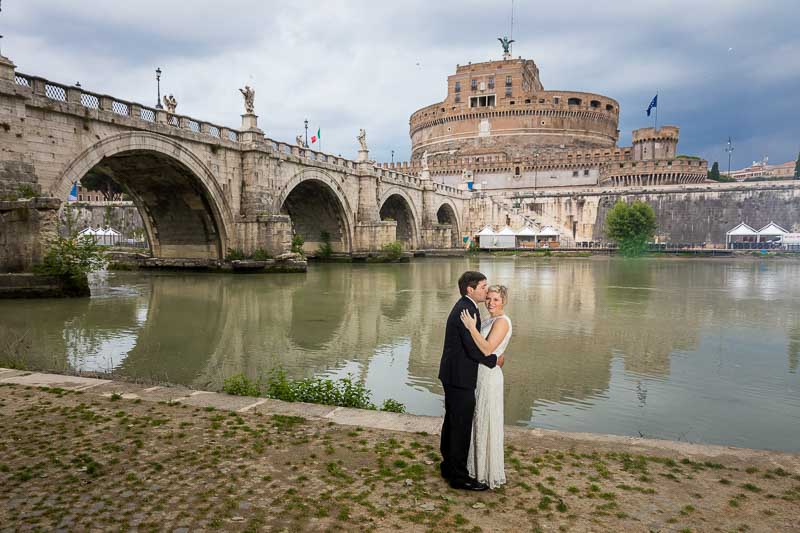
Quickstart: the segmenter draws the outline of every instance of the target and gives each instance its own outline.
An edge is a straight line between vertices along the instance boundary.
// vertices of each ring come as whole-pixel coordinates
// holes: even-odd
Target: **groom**
[[[461,311],[466,310],[477,319],[477,328],[480,329],[480,317],[477,304],[485,301],[487,290],[486,278],[481,272],[467,271],[457,280],[461,297],[454,306],[447,319],[443,352],[438,376],[443,385],[445,394],[445,415],[441,433],[441,442],[440,449],[443,459],[440,465],[442,477],[449,481],[451,487],[458,489],[478,491],[487,490],[487,485],[469,477],[467,463],[475,404],[475,391],[479,363],[493,369],[498,363],[497,355],[485,356],[476,345],[469,332],[460,319]]]

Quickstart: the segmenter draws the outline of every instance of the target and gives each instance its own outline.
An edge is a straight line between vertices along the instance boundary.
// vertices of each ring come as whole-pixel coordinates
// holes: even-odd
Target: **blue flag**
[[[651,114],[652,107],[653,108],[657,107],[657,101],[658,95],[656,94],[650,103],[646,111],[648,118]]]
[[[68,201],[76,201],[77,199],[77,182],[74,182],[71,190],[68,197]]]

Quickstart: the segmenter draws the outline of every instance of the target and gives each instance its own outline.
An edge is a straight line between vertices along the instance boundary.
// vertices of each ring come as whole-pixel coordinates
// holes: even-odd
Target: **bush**
[[[272,258],[266,250],[262,248],[259,248],[253,252],[251,258],[256,261],[265,261]]]
[[[291,246],[291,252],[300,254],[304,256],[303,246],[305,242],[302,235],[297,234],[292,237]]]
[[[242,374],[238,374],[229,378],[224,381],[223,389],[227,394],[246,396],[264,396],[275,399],[292,402],[302,402],[365,409],[376,410],[376,406],[370,402],[371,392],[361,383],[353,380],[351,376],[335,381],[329,379],[315,378],[307,378],[300,380],[292,380],[288,379],[284,370],[279,368],[274,370],[265,381],[254,382]],[[395,412],[405,412],[405,406],[401,403],[388,398],[382,405],[381,410]]]
[[[261,396],[261,391],[259,385],[251,381],[243,374],[238,374],[225,379],[223,386],[223,391],[231,395],[244,396]]]
[[[60,236],[51,242],[42,263],[34,268],[35,272],[39,274],[53,276],[61,278],[64,284],[64,293],[69,296],[90,296],[87,277],[89,273],[104,268],[106,261],[100,248],[94,239],[88,236],[73,238],[65,238]]]
[[[225,259],[228,261],[241,260],[247,259],[244,253],[241,249],[231,249],[229,248]]]
[[[403,244],[399,241],[394,241],[396,242],[389,243],[382,246],[382,251],[389,259],[393,260],[397,260],[401,258],[403,253]]]
[[[320,234],[320,239],[322,242],[318,248],[318,255],[324,258],[328,258],[332,255],[333,251],[331,244],[331,237],[330,233],[326,231],[322,231]]]
[[[399,413],[405,413],[406,410],[404,404],[392,399],[386,399],[379,410],[383,411]]]

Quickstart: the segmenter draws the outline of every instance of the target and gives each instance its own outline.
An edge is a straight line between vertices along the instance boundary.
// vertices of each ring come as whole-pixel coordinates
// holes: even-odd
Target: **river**
[[[505,417],[508,424],[563,430],[618,434],[800,452],[800,261],[723,259],[660,259],[468,257],[418,260],[392,265],[311,264],[307,274],[233,275],[148,272],[103,272],[92,276],[92,299],[0,301],[0,355],[20,357],[31,367],[55,370],[112,371],[132,379],[163,380],[205,389],[220,389],[225,377],[242,372],[254,378],[280,366],[292,377],[353,375],[372,390],[375,404],[391,397],[404,403],[410,413],[439,415],[443,412],[442,387],[436,378],[446,316],[458,296],[456,281],[463,270],[479,270],[511,289],[507,312],[514,326],[505,369]]]

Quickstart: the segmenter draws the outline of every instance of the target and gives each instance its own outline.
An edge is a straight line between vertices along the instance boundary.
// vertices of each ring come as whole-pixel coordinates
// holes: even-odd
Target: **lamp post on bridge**
[[[157,98],[156,109],[163,109],[163,107],[161,103],[160,88],[160,79],[162,71],[161,70],[158,66],[155,72],[156,73],[157,87]]]
[[[308,147],[308,120],[306,119],[304,120],[305,136],[305,147]]]
[[[394,160],[394,150],[391,150],[391,161],[393,164]]]
[[[727,143],[727,147],[725,150],[728,155],[728,178],[732,177],[731,176],[731,156],[734,150],[734,148],[732,145],[732,141],[730,135]]]

